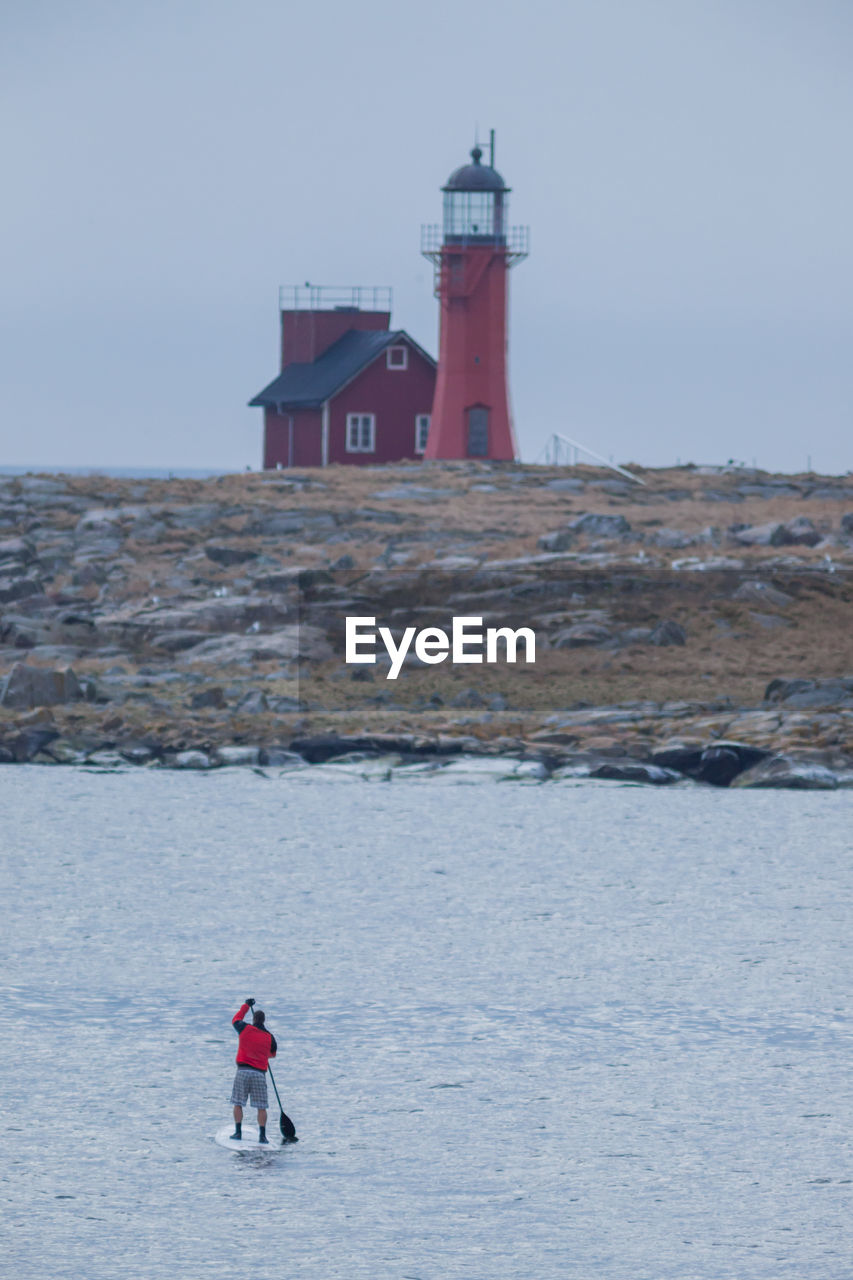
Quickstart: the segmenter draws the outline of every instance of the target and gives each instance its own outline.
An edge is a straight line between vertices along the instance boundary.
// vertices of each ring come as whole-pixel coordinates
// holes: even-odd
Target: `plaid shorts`
[[[260,1109],[268,1109],[268,1098],[266,1078],[266,1074],[254,1069],[238,1066],[234,1080],[230,1101],[234,1105],[243,1106],[248,1100],[251,1106]]]

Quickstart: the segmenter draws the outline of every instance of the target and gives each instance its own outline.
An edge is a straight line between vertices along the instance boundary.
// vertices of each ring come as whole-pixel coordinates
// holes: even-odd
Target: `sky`
[[[510,220],[531,227],[531,256],[512,271],[510,301],[511,392],[522,457],[536,462],[552,432],[568,435],[609,458],[651,466],[738,461],[772,470],[841,473],[853,468],[853,178],[851,170],[853,7],[848,0],[541,0],[432,0],[427,4],[200,0],[74,0],[31,0],[3,5],[0,17],[0,160],[5,181],[0,211],[0,465],[202,467],[238,470],[261,465],[262,414],[246,402],[277,374],[279,284],[388,285],[394,292],[393,322],[436,354],[438,313],[428,264],[419,254],[420,225],[441,220],[441,187],[479,136],[496,129],[496,165],[511,188]]]

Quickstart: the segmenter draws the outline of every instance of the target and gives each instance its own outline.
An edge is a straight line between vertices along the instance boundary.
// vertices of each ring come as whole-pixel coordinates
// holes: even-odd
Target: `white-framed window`
[[[408,365],[408,348],[404,345],[396,345],[388,348],[386,354],[386,365],[388,369],[399,371],[407,369]]]
[[[415,419],[415,452],[422,455],[426,449],[427,441],[431,418],[429,414],[418,414]]]
[[[349,413],[346,420],[346,452],[375,452],[375,414]]]

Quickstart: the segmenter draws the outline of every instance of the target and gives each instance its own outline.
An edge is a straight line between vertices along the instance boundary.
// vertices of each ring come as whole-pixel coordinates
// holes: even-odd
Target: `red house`
[[[355,289],[343,291],[308,286],[282,290],[280,302],[281,328],[281,373],[249,403],[263,408],[265,425],[263,465],[265,469],[329,465],[333,463],[363,465],[421,458],[425,452],[436,376],[436,362],[403,330],[390,331],[390,289]]]

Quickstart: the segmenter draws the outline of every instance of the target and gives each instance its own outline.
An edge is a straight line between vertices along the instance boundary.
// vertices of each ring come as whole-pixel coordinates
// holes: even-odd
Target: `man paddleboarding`
[[[242,1141],[243,1106],[248,1102],[257,1109],[259,1132],[259,1143],[268,1144],[266,1129],[268,1101],[266,1075],[270,1059],[277,1055],[277,1043],[274,1036],[265,1028],[265,1012],[254,1008],[255,1000],[251,998],[244,1002],[232,1020],[232,1024],[239,1037],[238,1049],[236,1057],[237,1069],[231,1095],[235,1128],[230,1140]],[[252,1008],[252,1024],[244,1021],[245,1015]]]

